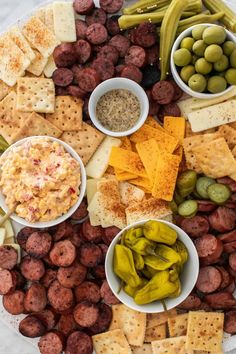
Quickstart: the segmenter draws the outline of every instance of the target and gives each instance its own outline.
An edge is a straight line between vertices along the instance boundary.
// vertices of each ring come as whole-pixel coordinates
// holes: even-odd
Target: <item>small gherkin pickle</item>
[[[144,235],[147,239],[152,241],[159,242],[169,245],[173,245],[176,241],[177,237],[177,233],[175,230],[171,228],[167,225],[161,222],[153,220],[149,220],[151,221],[147,221],[143,226],[143,229]]]
[[[182,172],[177,179],[176,186],[177,184],[178,191],[181,197],[185,197],[192,193],[194,190],[196,185],[197,179],[197,174],[195,171],[191,170],[187,170],[183,172]]]

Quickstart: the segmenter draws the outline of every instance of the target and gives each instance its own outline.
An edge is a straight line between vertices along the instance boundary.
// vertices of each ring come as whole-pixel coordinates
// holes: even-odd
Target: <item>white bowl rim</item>
[[[89,114],[91,120],[98,130],[109,136],[116,137],[121,137],[130,135],[137,131],[145,122],[148,116],[149,106],[149,101],[147,96],[143,88],[139,84],[132,80],[125,78],[116,77],[104,81],[97,86],[93,91],[90,97],[88,106]],[[106,87],[110,85],[115,81],[118,83],[128,83],[132,87],[136,87],[142,97],[142,103],[144,107],[144,112],[134,126],[128,130],[123,131],[119,132],[114,132],[110,130],[105,128],[97,119],[92,113],[93,108],[95,104],[94,99],[95,101],[94,97],[100,89],[101,93],[100,97],[106,92],[111,90],[103,91]],[[129,90],[132,91],[131,87]]]
[[[210,93],[201,93],[194,91],[186,84],[184,82],[181,78],[178,72],[174,63],[173,57],[174,53],[179,47],[180,43],[182,39],[189,35],[193,28],[194,28],[200,25],[208,27],[213,26],[218,26],[220,25],[209,23],[202,23],[200,24],[194,25],[184,30],[176,39],[172,47],[171,54],[170,62],[171,70],[173,77],[175,81],[182,90],[186,93],[194,97],[202,99],[210,99],[219,97],[229,92],[233,89],[234,85],[231,85],[223,91],[219,93],[214,94]],[[224,28],[227,34],[228,38],[236,43],[236,38],[234,34],[230,31],[225,28]]]
[[[78,200],[68,211],[68,212],[53,220],[45,222],[37,222],[33,223],[29,222],[13,213],[10,217],[13,220],[24,226],[36,228],[44,228],[51,227],[63,222],[71,216],[77,209],[81,203],[85,194],[86,188],[86,174],[84,165],[80,157],[72,147],[66,143],[56,138],[48,136],[44,136],[33,136],[24,138],[18,141],[13,144],[6,150],[4,152],[1,156],[7,155],[12,148],[22,145],[24,142],[32,140],[36,138],[44,138],[53,141],[55,141],[64,146],[65,150],[79,163],[80,167],[81,175],[81,179],[80,192]],[[4,204],[0,200],[1,207],[6,214],[9,210],[4,203]],[[5,200],[4,195],[0,191],[0,198]]]
[[[176,225],[175,224],[165,220],[153,218],[148,218],[150,219],[141,220],[131,224],[126,227],[119,232],[112,241],[108,249],[105,260],[105,266],[106,278],[109,285],[111,289],[114,294],[122,303],[136,311],[147,313],[159,313],[164,311],[164,310],[159,300],[148,304],[142,305],[137,305],[131,297],[124,293],[122,289],[118,294],[116,289],[114,288],[110,280],[110,276],[112,273],[112,277],[118,278],[114,273],[113,269],[110,268],[109,264],[112,264],[111,255],[114,251],[114,247],[117,243],[124,231],[137,226],[141,225],[150,220],[155,221],[159,221],[175,229],[179,235],[180,232],[188,241],[188,243],[191,248],[191,254],[193,258],[193,265],[192,263],[188,265],[190,267],[191,275],[191,284],[188,284],[188,288],[183,297],[183,285],[181,288],[181,294],[176,298],[170,298],[165,301],[167,305],[167,310],[177,307],[181,302],[183,302],[192,291],[196,283],[198,277],[199,271],[199,259],[197,251],[193,242],[186,232]],[[124,301],[122,294],[123,294],[129,299],[130,299],[128,303]],[[161,310],[157,310],[157,305],[161,306]],[[173,302],[173,305],[168,305],[169,301]],[[188,249],[188,252],[189,248],[184,241],[182,241]],[[176,300],[179,299],[179,301]]]

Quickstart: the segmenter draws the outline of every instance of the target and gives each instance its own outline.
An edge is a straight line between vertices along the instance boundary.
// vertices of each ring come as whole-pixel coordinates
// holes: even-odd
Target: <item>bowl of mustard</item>
[[[107,252],[105,263],[105,268],[107,280],[111,289],[117,298],[123,303],[134,310],[147,313],[156,313],[171,309],[177,306],[184,301],[191,292],[197,280],[199,269],[199,258],[195,247],[189,236],[181,229],[177,226],[167,221],[154,219],[140,221],[126,227],[114,238]]]

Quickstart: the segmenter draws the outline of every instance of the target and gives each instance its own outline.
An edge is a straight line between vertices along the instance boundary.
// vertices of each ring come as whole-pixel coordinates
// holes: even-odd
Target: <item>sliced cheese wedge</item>
[[[6,232],[5,228],[0,228],[0,246],[2,246],[4,244]]]
[[[6,239],[14,237],[14,231],[12,227],[11,221],[10,220],[6,220],[3,225],[6,231],[6,235],[5,237]]]
[[[193,102],[190,107],[191,107],[192,110],[196,110],[214,105],[224,102],[233,98],[235,98],[236,94],[236,86],[233,86],[231,90],[221,96],[215,98],[209,99],[199,99],[195,98]]]
[[[44,74],[47,78],[51,78],[53,73],[56,69],[57,68],[53,57],[52,54],[48,59],[47,63],[44,69]]]
[[[15,242],[15,241],[14,237],[9,237],[11,238],[5,238],[4,243],[4,245],[9,244],[14,244]]]
[[[145,196],[145,192],[141,189],[127,182],[120,182],[119,185],[119,189],[121,198],[121,202],[125,205],[129,206],[130,204],[134,202],[138,202],[142,200]]]
[[[10,246],[14,248],[17,252],[18,254],[18,258],[17,263],[19,264],[21,260],[21,249],[19,244],[12,243],[3,244],[6,246]]]
[[[87,199],[88,204],[89,206],[94,196],[97,191],[97,184],[98,180],[96,179],[89,179],[88,178],[86,187]]]
[[[53,5],[54,28],[54,31],[56,36],[60,41],[65,42],[75,42],[76,40],[75,18],[72,2],[54,2]]]

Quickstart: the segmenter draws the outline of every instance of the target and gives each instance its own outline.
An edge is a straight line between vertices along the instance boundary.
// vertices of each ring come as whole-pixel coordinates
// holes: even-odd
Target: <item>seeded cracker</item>
[[[152,354],[152,351],[151,344],[143,344],[143,346],[141,347],[132,347],[132,350],[133,354]]]
[[[120,182],[119,185],[119,190],[121,198],[121,202],[125,205],[128,206],[132,204],[130,203],[138,202],[144,199],[145,195],[145,192],[141,189],[127,182]]]
[[[112,320],[110,324],[109,331],[117,329],[120,329],[119,318],[119,307],[122,305],[120,304],[116,305],[113,305],[112,308]]]
[[[221,136],[225,139],[231,151],[236,145],[236,130],[233,128],[227,125],[224,125],[220,127],[218,131]]]
[[[83,101],[79,98],[68,96],[57,96],[55,103],[55,112],[52,114],[47,114],[46,119],[63,131],[80,130],[82,127],[82,111]]]
[[[149,343],[153,341],[164,339],[167,337],[166,328],[166,324],[162,324],[160,325],[146,329],[144,341],[145,343]]]
[[[93,344],[96,354],[112,354],[110,353],[119,354],[132,354],[132,352],[127,340],[124,334],[119,328],[115,330],[96,335],[92,337]]]
[[[33,111],[41,113],[53,113],[55,108],[55,89],[53,81],[51,79],[39,78],[30,78],[27,77],[18,79],[17,94],[17,110],[27,112],[31,112]]]
[[[188,318],[188,314],[186,313],[187,314],[183,314],[170,318],[168,318],[168,326],[170,337],[176,337],[186,335],[187,331]]]
[[[40,76],[43,72],[48,60],[48,59],[42,56],[38,51],[34,50],[34,53],[35,57],[32,61],[30,65],[27,69],[27,71],[35,75],[36,76]]]
[[[193,354],[195,353],[191,350],[187,350],[185,346],[186,344],[186,339],[185,335],[180,337],[164,339],[159,341],[155,341],[151,343],[152,347],[153,354]]]
[[[187,138],[193,136],[205,134],[210,134],[216,132],[216,128],[207,129],[202,132],[194,132],[192,131],[190,123],[187,121],[186,120],[185,129],[185,138]]]
[[[218,178],[223,177],[228,175],[232,175],[236,173],[236,162],[224,138],[219,138],[219,139],[205,143],[193,149],[194,154],[195,154],[198,165],[205,175],[214,178]]]
[[[187,333],[186,340],[186,346],[188,350],[202,350],[214,352],[222,352],[223,327],[224,319],[224,313],[204,312],[196,312],[190,311],[189,313]]]
[[[6,98],[7,94],[11,91],[11,87],[10,87],[1,80],[0,81],[0,102],[5,96]]]
[[[162,324],[167,323],[169,317],[170,318],[174,317],[178,314],[177,313],[176,309],[170,309],[172,310],[162,312],[160,313],[148,314],[147,317],[147,328],[151,328]]]
[[[19,47],[26,56],[31,61],[35,59],[35,55],[32,49],[27,41],[23,35],[20,30],[17,26],[13,26],[15,27],[11,27],[7,34],[12,41]]]
[[[48,29],[54,34],[55,34],[54,27],[54,20],[53,9],[53,5],[52,4],[48,5],[45,9],[45,24]]]

